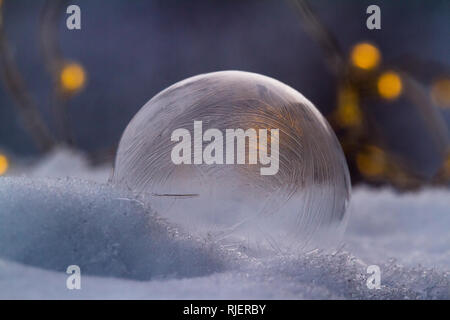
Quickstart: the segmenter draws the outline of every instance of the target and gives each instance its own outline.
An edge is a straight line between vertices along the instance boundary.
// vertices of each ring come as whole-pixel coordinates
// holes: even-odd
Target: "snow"
[[[189,277],[206,274],[218,269],[220,265],[220,255],[214,253],[214,249],[179,232],[157,216],[151,209],[108,186],[71,179],[54,179],[2,178],[0,182],[1,221],[0,230],[0,253],[2,257],[26,264],[51,270],[64,271],[71,264],[79,265],[87,274],[128,278],[144,280],[160,276]]]
[[[57,148],[41,158],[38,162],[31,166],[31,168],[25,170],[25,174],[29,177],[44,177],[48,178],[69,177],[74,177],[86,180],[100,182],[105,182],[112,173],[112,167],[109,165],[103,165],[96,167],[92,167],[89,163],[85,155],[75,150],[67,148]]]
[[[421,265],[429,267],[437,267],[450,270],[450,189],[425,189],[421,191],[401,194],[387,188],[378,190],[362,187],[354,189],[351,211],[351,215],[346,233],[345,241],[349,250],[366,261],[375,264],[380,260],[386,261],[390,258],[394,258],[403,264],[410,266]]]
[[[347,230],[338,249],[318,250],[301,253],[248,247],[246,243],[229,243],[212,235],[208,237],[185,233],[182,228],[163,219],[151,208],[134,199],[128,191],[120,190],[106,184],[109,174],[105,167],[96,169],[76,166],[73,162],[84,163],[82,155],[65,158],[60,175],[84,178],[42,178],[44,170],[55,175],[55,155],[41,163],[40,170],[26,172],[26,177],[0,177],[0,298],[51,299],[350,299],[450,299],[450,191],[446,189],[425,189],[417,192],[400,194],[388,188],[374,189],[367,187],[356,187],[353,191]],[[80,265],[82,274],[81,290],[67,290],[65,269],[72,264]],[[378,264],[381,270],[381,290],[366,288],[367,265]]]

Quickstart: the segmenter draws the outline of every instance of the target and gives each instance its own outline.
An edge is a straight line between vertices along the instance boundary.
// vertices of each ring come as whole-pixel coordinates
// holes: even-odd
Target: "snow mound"
[[[126,194],[109,186],[71,179],[51,180],[47,179],[33,180],[25,178],[0,178],[0,257],[16,261],[25,264],[56,271],[65,271],[69,265],[78,265],[85,274],[120,277],[143,280],[158,277],[177,277],[196,276],[208,274],[221,268],[220,254],[213,254],[214,249],[201,242],[181,233],[159,218],[151,209],[132,199]]]
[[[108,164],[94,167],[90,164],[85,154],[78,150],[61,147],[60,148],[56,148],[49,153],[45,155],[36,163],[29,168],[23,169],[28,177],[39,178],[49,178],[72,177],[80,178],[80,179],[102,183],[105,183],[108,179],[112,172],[112,166]]]
[[[300,257],[277,256],[270,259],[243,259],[241,264],[235,268],[199,277],[155,279],[148,281],[137,281],[124,279],[82,276],[81,290],[69,290],[65,288],[67,274],[48,271],[18,264],[13,262],[0,260],[0,298],[43,299],[450,299],[450,273],[420,267],[406,268],[392,262],[380,265],[382,272],[382,283],[380,289],[368,289],[366,285],[366,265],[360,260],[345,252],[329,254],[316,251]]]
[[[450,242],[448,230],[450,223],[450,194],[448,190],[428,189],[415,193],[401,195],[389,189],[354,188],[349,225],[340,250],[333,253],[317,250],[306,253],[256,250],[245,243],[231,243],[212,237],[199,240],[196,234],[188,235],[159,217],[156,213],[123,191],[110,186],[74,179],[52,179],[0,178],[0,299],[259,299],[450,299]],[[82,274],[81,290],[67,290],[65,269],[72,264],[80,265]],[[365,285],[368,278],[367,265],[377,264],[381,271],[381,288],[371,290]]]
[[[284,292],[297,293],[296,298],[313,299],[439,299],[450,299],[450,272],[417,266],[413,268],[405,267],[392,260],[379,264],[381,272],[381,289],[369,289],[366,284],[368,277],[367,268],[368,264],[348,252],[341,251],[330,254],[317,250],[302,256],[280,257],[266,261],[257,273],[261,278],[266,277],[278,288],[283,288]]]
[[[80,150],[68,148],[69,147],[60,146],[47,153],[37,159],[17,158],[11,157],[11,166],[4,176],[17,177],[25,176],[29,178],[60,178],[71,177],[101,183],[106,183],[111,175],[113,170],[112,163],[105,163],[93,166],[87,155]]]

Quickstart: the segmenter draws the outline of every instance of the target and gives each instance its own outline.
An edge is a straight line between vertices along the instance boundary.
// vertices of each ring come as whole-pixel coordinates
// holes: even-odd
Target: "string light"
[[[377,86],[380,96],[386,99],[391,100],[398,98],[402,92],[403,88],[401,77],[395,72],[391,71],[383,72],[378,79]]]
[[[351,60],[353,65],[361,69],[368,70],[372,69],[378,66],[381,59],[381,55],[378,49],[373,45],[369,43],[359,43],[353,47],[351,54]]]
[[[9,166],[9,162],[7,157],[1,154],[0,155],[0,176],[4,175],[8,170]]]
[[[335,116],[338,124],[343,127],[352,127],[360,125],[362,122],[362,115],[359,107],[358,96],[356,91],[350,87],[347,86],[340,89],[338,93],[338,105]]]
[[[74,92],[80,90],[84,85],[86,80],[86,76],[85,72],[83,68],[80,64],[76,63],[69,63],[64,66],[61,71],[60,78],[61,85],[63,89],[70,92]]]
[[[436,105],[441,106],[446,108],[450,108],[450,79],[448,78],[444,78],[438,80],[433,83],[431,90],[431,96],[433,101]]]
[[[450,179],[450,154],[449,154],[444,161],[443,166],[443,175],[445,179]]]
[[[362,151],[357,154],[356,159],[356,163],[359,170],[362,174],[366,176],[371,178],[379,176],[383,174],[385,170],[387,163],[386,155],[383,150],[375,146],[366,146]]]

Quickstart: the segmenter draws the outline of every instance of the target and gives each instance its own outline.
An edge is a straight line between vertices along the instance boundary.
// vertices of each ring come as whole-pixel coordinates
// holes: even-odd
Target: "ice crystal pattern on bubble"
[[[250,242],[261,243],[261,238],[273,247],[279,247],[280,243],[301,244],[319,235],[323,239],[345,224],[346,209],[351,189],[347,164],[338,140],[326,120],[309,100],[294,89],[274,79],[257,74],[237,71],[223,71],[192,77],[177,83],[158,94],[145,104],[130,122],[122,136],[117,153],[112,182],[130,189],[154,207],[159,214],[185,227],[189,230],[220,234],[225,238],[239,237]],[[279,129],[279,171],[274,175],[260,175],[262,164],[187,164],[175,165],[171,160],[171,152],[176,143],[171,141],[171,134],[175,129],[186,128],[194,138],[193,121],[202,121],[204,133],[207,129],[215,128],[225,133],[226,129]],[[244,158],[248,159],[248,142]],[[204,147],[210,142],[202,142]]]

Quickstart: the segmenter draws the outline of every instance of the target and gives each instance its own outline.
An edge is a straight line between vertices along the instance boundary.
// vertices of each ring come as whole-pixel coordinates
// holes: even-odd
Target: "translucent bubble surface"
[[[223,71],[196,76],[174,84],[151,99],[134,117],[123,134],[117,152],[112,182],[132,190],[144,201],[149,203],[160,215],[192,232],[208,234],[231,241],[243,240],[250,245],[266,245],[277,249],[286,246],[305,247],[305,243],[314,243],[334,241],[346,223],[346,211],[351,189],[347,164],[336,136],[325,119],[309,100],[294,89],[274,79],[257,74],[237,71]],[[243,137],[236,129],[242,129]]]

